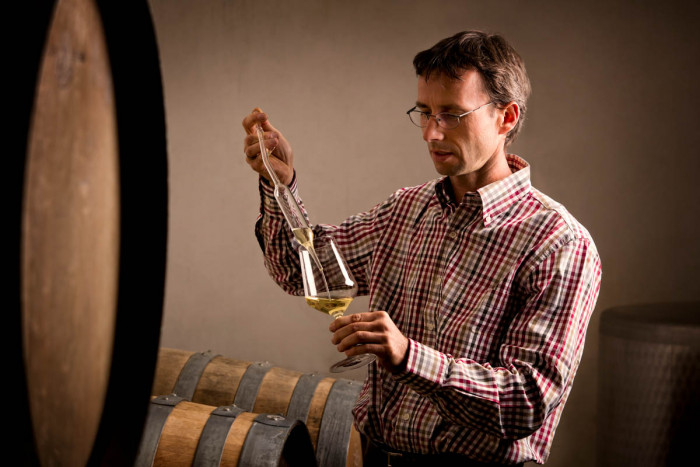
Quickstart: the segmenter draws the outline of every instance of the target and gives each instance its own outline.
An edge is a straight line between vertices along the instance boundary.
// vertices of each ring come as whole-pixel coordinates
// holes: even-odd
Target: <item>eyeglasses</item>
[[[424,129],[428,124],[430,117],[435,118],[437,124],[444,129],[454,129],[460,124],[460,118],[465,116],[482,108],[493,103],[493,101],[482,105],[474,109],[458,115],[444,112],[433,115],[427,112],[421,111],[415,106],[406,112],[413,124]]]

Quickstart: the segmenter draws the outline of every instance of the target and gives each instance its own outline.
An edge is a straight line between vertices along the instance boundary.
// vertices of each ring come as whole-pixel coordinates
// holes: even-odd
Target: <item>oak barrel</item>
[[[279,414],[290,419],[298,419],[306,424],[315,450],[318,465],[325,466],[362,465],[362,452],[359,433],[353,428],[352,410],[362,385],[354,381],[338,379],[302,373],[260,362],[248,362],[215,355],[210,352],[196,352],[166,348],[160,348],[152,394],[174,394],[194,402],[214,406],[235,405],[245,410],[257,413]]]
[[[16,257],[18,336],[16,364],[23,391],[20,409],[25,463],[47,465],[130,465],[135,457],[147,411],[159,342],[165,274],[167,222],[167,164],[162,86],[155,36],[147,2],[139,1],[127,3],[89,0],[59,0],[55,2],[23,2],[32,6],[20,15],[20,24],[29,24],[33,15],[39,24],[29,29],[33,33],[43,27],[41,53],[22,61],[23,76],[33,87],[30,99],[26,86],[20,87],[21,101],[31,111],[16,112],[26,132],[12,136],[26,140],[16,155],[18,252]]]
[[[235,406],[215,407],[189,402],[175,395],[166,395],[152,398],[144,433],[134,467],[162,466],[167,467],[199,467],[228,466],[256,467],[297,466],[307,467],[315,465],[314,453],[306,427],[299,420],[289,420],[278,415],[249,413]]]

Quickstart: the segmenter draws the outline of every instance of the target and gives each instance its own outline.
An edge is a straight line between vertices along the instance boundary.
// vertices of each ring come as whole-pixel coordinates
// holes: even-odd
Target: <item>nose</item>
[[[428,119],[426,126],[422,129],[423,131],[423,137],[424,141],[428,142],[433,141],[438,141],[443,139],[444,135],[441,128],[437,123],[436,119],[433,117]]]

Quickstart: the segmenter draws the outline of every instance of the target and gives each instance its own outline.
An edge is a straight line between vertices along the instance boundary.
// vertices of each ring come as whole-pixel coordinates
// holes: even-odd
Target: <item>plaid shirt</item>
[[[453,452],[481,461],[512,463],[528,461],[545,462],[583,351],[586,329],[598,295],[601,276],[600,259],[590,234],[560,205],[530,185],[530,168],[522,158],[507,156],[513,175],[468,194],[456,205],[447,177],[398,191],[370,211],[351,217],[339,226],[316,225],[315,234],[329,233],[335,238],[359,284],[361,293],[370,295],[370,310],[385,310],[409,341],[406,371],[392,375],[374,363],[368,368],[368,376],[354,410],[358,429],[373,440],[396,450],[420,453]],[[255,228],[270,275],[287,293],[304,295],[294,240],[267,184],[261,183],[262,208]],[[291,189],[298,198],[295,178]]]

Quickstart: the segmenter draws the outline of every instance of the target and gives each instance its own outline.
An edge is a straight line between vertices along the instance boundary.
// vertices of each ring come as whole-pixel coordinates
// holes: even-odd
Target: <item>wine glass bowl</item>
[[[357,284],[334,239],[328,235],[315,238],[309,238],[299,249],[299,255],[303,280],[306,303],[313,308],[336,319],[342,316],[356,295],[358,289]],[[333,365],[329,371],[333,372],[341,372],[364,365],[374,360],[375,356],[371,354],[363,354],[353,357],[349,357],[344,360]]]

